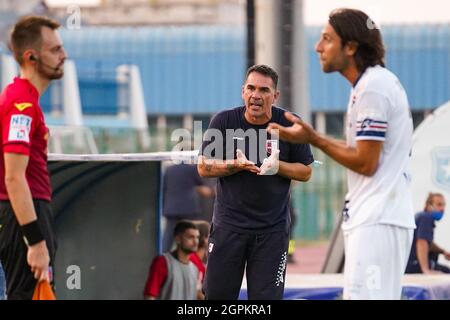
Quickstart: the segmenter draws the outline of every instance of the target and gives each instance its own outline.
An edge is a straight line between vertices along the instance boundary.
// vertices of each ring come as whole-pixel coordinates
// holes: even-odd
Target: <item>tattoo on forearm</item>
[[[226,168],[226,169],[228,172],[229,173],[233,173],[235,170],[235,168],[233,164],[231,163],[227,163]]]

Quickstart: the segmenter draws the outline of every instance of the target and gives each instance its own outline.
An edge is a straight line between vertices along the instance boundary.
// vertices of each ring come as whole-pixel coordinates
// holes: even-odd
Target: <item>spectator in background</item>
[[[434,234],[435,222],[440,220],[443,216],[446,203],[443,195],[439,193],[429,193],[428,197],[425,204],[424,211],[420,212],[415,215],[416,228],[414,232],[413,246],[412,246],[408,264],[406,269],[406,273],[422,273],[426,274],[443,273],[450,273],[450,269],[446,266],[437,263],[439,254],[443,254],[447,260],[450,260],[450,253],[439,246],[434,241]]]
[[[208,245],[210,224],[206,221],[194,221],[194,223],[197,227],[199,231],[199,243],[198,248],[196,252],[190,255],[190,261],[196,266],[199,271],[199,284],[198,293],[199,291],[198,299],[203,301],[204,295],[202,291],[202,286],[206,269],[207,258],[208,250]]]
[[[199,242],[197,251],[190,256],[190,260],[196,265],[199,270],[202,282],[205,274],[207,259],[209,234],[210,224],[206,221],[194,221],[194,223],[197,227],[199,231]]]
[[[216,190],[217,178],[208,178],[204,180],[206,184],[206,185],[210,187],[213,193],[210,195],[206,197],[205,196],[201,196],[201,210],[203,218],[202,219],[210,223],[212,222],[213,213]]]
[[[164,173],[163,184],[163,215],[166,219],[166,223],[163,241],[162,251],[166,252],[171,250],[173,243],[173,231],[176,224],[181,220],[203,220],[203,216],[200,205],[200,196],[207,197],[213,196],[214,192],[199,175],[197,171],[196,165],[183,163],[169,166]]]
[[[199,242],[199,231],[196,225],[189,221],[181,221],[176,224],[174,232],[174,236],[176,244],[176,248],[174,251],[165,253],[154,258],[151,265],[144,291],[144,298],[152,300],[196,300],[200,294],[198,291],[199,277],[199,272],[196,266],[190,260],[190,256],[197,251]]]

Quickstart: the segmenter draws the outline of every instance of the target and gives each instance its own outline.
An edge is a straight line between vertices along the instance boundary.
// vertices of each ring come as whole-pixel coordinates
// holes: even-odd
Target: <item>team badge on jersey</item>
[[[24,102],[26,103],[15,103],[14,106],[21,112],[26,109],[30,107],[32,107],[32,103]]]
[[[21,141],[29,143],[30,142],[29,138],[31,127],[32,118],[26,115],[20,114],[16,115],[12,115],[11,117],[9,129],[8,141]]]
[[[434,183],[443,188],[450,190],[450,148],[446,147],[441,147],[435,148],[431,151],[433,161],[432,162],[432,171],[433,179]]]

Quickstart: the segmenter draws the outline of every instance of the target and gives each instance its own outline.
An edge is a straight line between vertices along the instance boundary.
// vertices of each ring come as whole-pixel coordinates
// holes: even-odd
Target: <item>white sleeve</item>
[[[357,117],[356,140],[369,140],[384,141],[388,126],[388,114],[389,102],[386,97],[376,92],[366,92],[361,97],[357,107]]]

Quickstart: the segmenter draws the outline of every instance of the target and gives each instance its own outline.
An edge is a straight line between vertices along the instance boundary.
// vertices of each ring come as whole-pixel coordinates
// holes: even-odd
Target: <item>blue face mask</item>
[[[431,213],[433,217],[434,220],[437,221],[441,220],[444,214],[444,211],[432,211]]]

